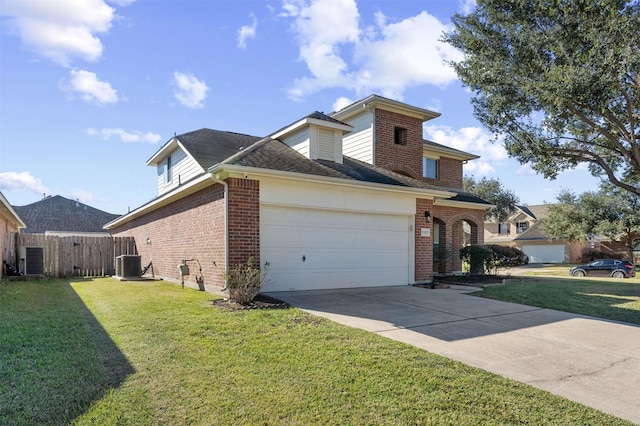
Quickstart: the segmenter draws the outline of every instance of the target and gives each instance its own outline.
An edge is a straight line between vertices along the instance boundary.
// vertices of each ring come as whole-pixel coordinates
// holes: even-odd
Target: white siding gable
[[[364,113],[357,115],[345,122],[354,127],[353,131],[343,137],[343,153],[347,156],[373,165],[373,162],[374,116],[372,111],[365,111]]]
[[[310,157],[310,150],[309,143],[310,137],[308,128],[304,128],[285,137],[281,138],[281,141],[301,154],[308,158]]]
[[[202,168],[192,157],[187,155],[180,147],[172,152],[158,163],[157,168],[157,175],[158,195],[161,195],[175,188],[203,172]],[[171,168],[167,168],[169,161]]]

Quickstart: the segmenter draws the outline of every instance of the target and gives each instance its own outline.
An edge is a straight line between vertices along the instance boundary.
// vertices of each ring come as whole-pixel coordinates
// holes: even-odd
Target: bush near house
[[[226,287],[229,297],[229,299],[243,305],[247,305],[251,304],[265,283],[266,279],[266,274],[268,270],[268,263],[265,263],[264,270],[261,270],[259,266],[255,266],[253,258],[250,258],[246,264],[237,264],[230,267],[228,274],[224,275],[227,283]]]
[[[460,258],[469,264],[471,274],[483,274],[485,271],[493,275],[497,275],[498,269],[503,268],[521,265],[525,263],[526,255],[522,251],[517,248],[497,245],[470,245],[460,249]]]

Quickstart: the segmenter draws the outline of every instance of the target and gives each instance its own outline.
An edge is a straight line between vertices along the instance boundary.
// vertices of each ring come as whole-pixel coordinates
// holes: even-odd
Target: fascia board
[[[109,230],[122,225],[134,219],[168,204],[195,192],[214,183],[211,178],[210,174],[206,173],[176,188],[124,215],[104,225],[103,228]]]
[[[273,139],[277,139],[299,130],[306,126],[311,125],[316,125],[322,127],[340,130],[346,133],[353,131],[353,126],[327,121],[306,117],[284,128],[269,136],[269,137]]]
[[[441,155],[451,158],[464,161],[472,160],[481,158],[481,156],[464,152],[458,150],[452,149],[451,150],[444,147],[437,147],[430,145],[423,144],[423,156],[425,152],[434,152]]]
[[[484,211],[490,210],[496,207],[496,205],[475,203],[469,202],[457,201],[449,199],[440,199],[435,201],[434,205],[438,206],[447,207],[467,208],[471,209],[482,210],[486,210]]]
[[[146,164],[150,166],[157,166],[161,160],[165,158],[169,152],[173,151],[177,147],[179,142],[177,137],[172,137],[169,141],[156,152],[152,157],[147,160]]]
[[[382,98],[376,95],[372,95],[360,101],[355,103],[340,111],[330,114],[331,117],[341,120],[346,119],[361,112],[363,110],[381,109],[421,119],[424,122],[438,117],[442,114],[436,112],[416,107],[400,102],[385,98]]]
[[[0,191],[0,202],[3,208],[7,211],[8,215],[6,215],[9,220],[19,229],[26,228],[26,225],[2,193]]]
[[[384,184],[346,180],[341,178],[312,175],[307,174],[274,170],[234,165],[222,165],[211,168],[209,172],[215,175],[217,179],[224,179],[228,177],[234,177],[247,178],[254,176],[276,177],[311,182],[323,182],[335,185],[348,187],[374,189],[383,191],[396,192],[411,194],[430,199],[445,198],[450,198],[456,195],[455,193],[441,190],[433,190],[409,187],[402,187]]]

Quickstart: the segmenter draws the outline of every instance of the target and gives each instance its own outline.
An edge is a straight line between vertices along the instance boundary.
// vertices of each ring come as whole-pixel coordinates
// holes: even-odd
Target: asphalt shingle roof
[[[205,170],[235,154],[241,150],[250,146],[261,139],[260,137],[237,133],[204,128],[176,136],[176,138],[188,151],[200,165]]]
[[[27,226],[20,232],[27,233],[43,233],[47,231],[72,232],[105,232],[102,226],[120,216],[105,212],[75,201],[59,196],[49,196],[43,200],[23,206],[12,206],[16,212]]]
[[[457,194],[452,200],[490,205],[489,203],[460,189],[439,187],[426,182],[399,174],[384,168],[379,167],[345,156],[342,164],[324,160],[310,160],[279,140],[269,138],[265,138],[249,148],[228,159],[223,163],[266,169],[345,179],[356,181],[432,190],[453,192]]]

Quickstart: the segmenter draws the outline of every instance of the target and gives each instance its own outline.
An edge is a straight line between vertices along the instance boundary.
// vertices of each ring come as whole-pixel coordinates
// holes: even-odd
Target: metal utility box
[[[181,263],[183,264],[178,265],[180,275],[183,276],[190,275],[190,273],[189,266],[185,263]]]
[[[136,278],[141,276],[141,256],[137,255],[122,255],[116,257],[115,267],[117,277],[126,278]]]

